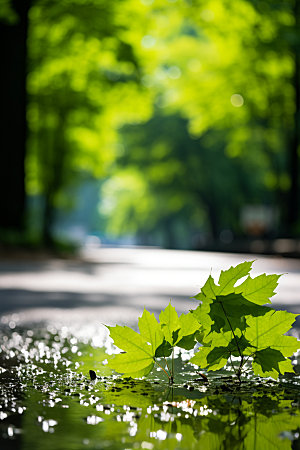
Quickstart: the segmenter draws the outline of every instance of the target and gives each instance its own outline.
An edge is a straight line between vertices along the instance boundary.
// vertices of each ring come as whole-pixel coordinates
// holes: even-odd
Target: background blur
[[[0,0],[0,87],[1,91],[0,114],[0,222],[2,246],[15,245],[54,247],[70,244],[135,244],[184,249],[212,249],[236,251],[296,251],[295,243],[300,231],[299,210],[300,74],[300,1],[295,0],[69,0]]]

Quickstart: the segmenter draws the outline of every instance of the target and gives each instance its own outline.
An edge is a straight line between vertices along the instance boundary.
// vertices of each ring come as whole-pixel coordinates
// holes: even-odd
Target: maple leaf
[[[109,366],[116,371],[134,377],[147,375],[152,369],[154,365],[154,360],[156,349],[160,346],[163,341],[163,334],[158,323],[153,314],[151,314],[145,309],[139,321],[140,334],[126,326],[106,327],[110,330],[110,335],[114,341],[115,345],[126,352],[117,355],[109,361]]]
[[[257,304],[262,305],[266,303],[271,303],[270,297],[275,295],[274,289],[278,286],[278,280],[281,275],[272,274],[272,275],[261,274],[257,277],[253,279],[249,276],[241,285],[235,288],[234,293],[241,293],[245,299]]]
[[[174,307],[169,303],[165,310],[161,312],[159,317],[161,326],[165,337],[166,342],[169,343],[169,348],[166,344],[166,349],[169,349],[175,346],[178,346],[185,349],[190,349],[194,347],[195,343],[195,334],[199,329],[199,323],[195,317],[190,313],[178,315]],[[165,355],[160,356],[169,356],[169,354]]]
[[[285,358],[293,355],[299,348],[299,342],[295,337],[282,335],[289,330],[298,315],[284,311],[276,311],[272,310],[263,317],[254,317],[250,316],[246,318],[248,327],[245,332],[245,337],[256,350],[252,365],[255,374],[277,378],[280,373],[289,372],[293,372],[291,362]]]
[[[297,315],[282,311],[275,311],[269,307],[263,305],[271,302],[270,298],[275,294],[274,290],[277,286],[280,275],[270,275],[262,274],[255,278],[248,276],[253,262],[246,262],[221,272],[217,286],[211,276],[209,276],[201,291],[196,297],[201,303],[192,313],[202,327],[202,346],[190,361],[207,370],[216,370],[223,367],[231,356],[240,356],[240,367],[237,373],[239,377],[241,369],[245,361],[252,357],[252,366],[255,374],[277,378],[280,373],[293,371],[291,363],[287,358],[293,354],[299,347],[299,343],[296,338],[284,335],[291,327]],[[248,275],[247,279],[237,287],[236,284],[239,280]]]
[[[108,327],[110,334],[116,346],[125,351],[125,353],[115,355],[109,362],[109,366],[116,371],[132,377],[139,377],[146,376],[152,369],[157,358],[170,356],[173,350],[176,345],[186,349],[192,349],[195,344],[195,335],[199,328],[199,323],[191,313],[182,314],[179,318],[175,309],[170,303],[160,314],[160,323],[156,320],[155,316],[145,309],[138,322],[140,334],[130,328],[125,326]]]

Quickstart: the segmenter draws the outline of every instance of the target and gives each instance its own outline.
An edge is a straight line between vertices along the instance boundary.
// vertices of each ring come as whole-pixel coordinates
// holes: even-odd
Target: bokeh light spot
[[[239,94],[233,94],[230,99],[231,103],[234,107],[239,107],[243,106],[244,102],[244,98]]]

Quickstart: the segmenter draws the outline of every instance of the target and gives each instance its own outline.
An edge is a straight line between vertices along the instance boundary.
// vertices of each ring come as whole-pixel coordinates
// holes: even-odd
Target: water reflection
[[[103,348],[96,348],[64,333],[63,336],[56,331],[44,333],[36,331],[29,334],[22,329],[1,335],[0,369],[1,391],[0,421],[1,449],[19,449],[68,450],[81,448],[94,449],[166,449],[189,450],[203,448],[211,450],[228,449],[284,449],[299,448],[300,414],[299,409],[299,377],[295,377],[292,382],[284,379],[280,382],[252,380],[236,385],[223,373],[217,375],[208,383],[191,371],[192,367],[183,364],[179,356],[176,361],[177,383],[173,388],[163,381],[158,371],[148,380],[121,379],[112,374],[103,362],[107,356]],[[97,378],[91,381],[88,375],[91,368],[97,372]]]

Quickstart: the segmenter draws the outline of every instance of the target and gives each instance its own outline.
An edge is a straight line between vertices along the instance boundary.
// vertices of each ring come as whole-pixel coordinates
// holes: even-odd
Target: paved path
[[[52,259],[39,261],[13,260],[0,260],[0,320],[4,323],[10,323],[11,327],[19,323],[43,322],[72,323],[84,327],[94,324],[105,323],[135,322],[145,306],[157,315],[168,303],[170,298],[180,313],[197,304],[191,297],[198,292],[210,273],[214,276],[218,276],[220,270],[243,261],[255,259],[253,274],[265,273],[287,273],[282,278],[273,301],[277,308],[283,308],[300,314],[300,260],[269,257],[202,252],[177,251],[154,249],[132,248],[101,248],[84,252],[82,259],[78,261]]]

